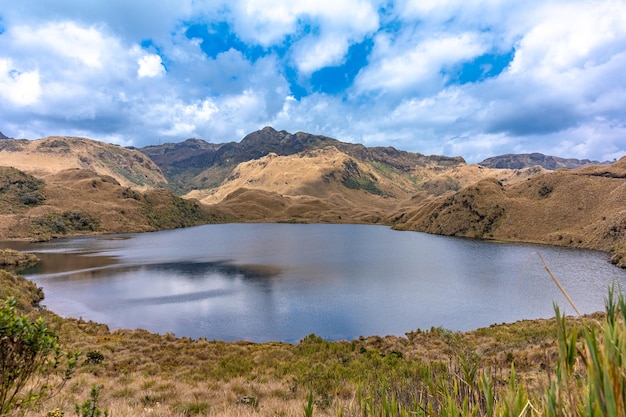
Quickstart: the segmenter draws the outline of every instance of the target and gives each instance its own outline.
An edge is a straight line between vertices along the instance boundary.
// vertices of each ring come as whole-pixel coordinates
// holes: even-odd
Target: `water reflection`
[[[601,311],[608,286],[615,280],[626,286],[626,272],[611,265],[605,253],[539,246],[489,242],[396,231],[380,226],[334,225],[233,224],[207,226],[145,234],[69,239],[34,245],[32,249],[42,260],[41,265],[26,275],[44,287],[48,307],[60,314],[100,321],[114,327],[144,328],[157,332],[222,340],[297,341],[311,332],[330,339],[349,339],[369,335],[403,334],[411,330],[441,326],[455,330],[466,330],[502,322],[553,316],[554,301],[568,314],[574,313],[545,271],[537,255],[539,250],[582,312]]]
[[[114,257],[91,257],[86,261],[84,257],[70,254],[49,254],[36,266],[20,271],[24,275],[37,275],[39,279],[43,279],[49,282],[60,282],[74,280],[99,279],[122,275],[127,275],[131,276],[139,271],[146,273],[157,273],[169,275],[196,281],[201,279],[208,275],[217,274],[227,277],[240,277],[247,280],[260,279],[268,279],[277,275],[281,272],[278,268],[264,265],[235,265],[227,261],[205,262],[174,262],[143,265],[119,265]],[[56,265],[55,261],[61,263]]]

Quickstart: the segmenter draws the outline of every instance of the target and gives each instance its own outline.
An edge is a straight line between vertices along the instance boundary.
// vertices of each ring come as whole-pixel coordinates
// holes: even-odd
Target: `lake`
[[[616,281],[626,288],[626,271],[611,265],[607,253],[535,245],[502,243],[397,231],[384,226],[308,224],[220,224],[142,234],[129,234],[61,239],[45,243],[10,245],[18,249],[36,253],[42,262],[23,274],[45,289],[45,306],[61,315],[106,323],[112,328],[143,328],[153,332],[220,340],[279,341],[296,342],[311,332],[330,340],[352,339],[372,335],[402,335],[410,331],[440,326],[453,330],[469,330],[497,323],[554,316],[554,302],[569,315],[574,313],[538,258],[540,253],[583,314],[602,310],[608,287]]]

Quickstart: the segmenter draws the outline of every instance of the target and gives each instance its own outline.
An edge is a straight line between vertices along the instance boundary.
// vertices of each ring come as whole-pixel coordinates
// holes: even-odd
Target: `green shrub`
[[[90,364],[100,364],[104,359],[104,355],[99,351],[93,350],[86,352],[86,362]]]
[[[178,404],[174,407],[174,411],[175,411],[189,417],[196,415],[206,415],[210,408],[208,403],[199,401],[192,402],[187,402]]]
[[[0,309],[0,368],[2,372],[0,376],[0,416],[6,415],[12,411],[34,404],[55,393],[55,389],[60,389],[73,373],[78,355],[74,353],[67,353],[67,363],[62,367],[63,357],[56,334],[50,330],[41,317],[33,322],[24,315],[18,315],[15,310],[16,302],[14,298],[10,297],[4,303]],[[51,382],[52,378],[61,372],[61,382],[56,386]]]
[[[107,409],[103,411],[99,409],[98,404],[97,405],[99,399],[101,386],[93,385],[90,392],[90,397],[86,401],[81,404],[76,404],[75,408],[77,416],[82,417],[99,417],[101,416],[108,417],[109,413]]]

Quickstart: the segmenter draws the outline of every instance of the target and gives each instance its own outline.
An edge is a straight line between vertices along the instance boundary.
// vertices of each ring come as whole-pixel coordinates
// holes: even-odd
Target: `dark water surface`
[[[537,254],[540,253],[583,313],[602,310],[608,287],[616,280],[626,288],[626,272],[610,264],[606,253],[541,246],[489,242],[396,231],[380,226],[348,225],[225,224],[149,233],[65,239],[41,244],[23,244],[19,249],[33,251],[43,260],[39,265],[23,274],[45,288],[45,305],[58,314],[103,322],[114,328],[144,328],[154,332],[229,341],[242,339],[259,342],[275,340],[294,342],[311,333],[333,340],[372,335],[402,335],[408,331],[441,326],[454,330],[467,330],[504,322],[554,316],[554,301],[570,315],[573,311],[544,268]]]

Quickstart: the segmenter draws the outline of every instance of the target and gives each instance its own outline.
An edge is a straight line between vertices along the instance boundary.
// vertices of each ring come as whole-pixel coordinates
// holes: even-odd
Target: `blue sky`
[[[303,131],[372,146],[388,146],[428,154],[461,155],[470,163],[504,153],[540,152],[566,157],[612,160],[626,155],[626,1],[567,0],[526,1],[516,0],[316,0],[206,0],[96,0],[88,2],[73,0],[0,0],[0,131],[11,137],[34,139],[52,135],[82,136],[127,146],[143,146],[197,137],[214,143],[238,141],[248,133],[268,125],[291,132]]]

